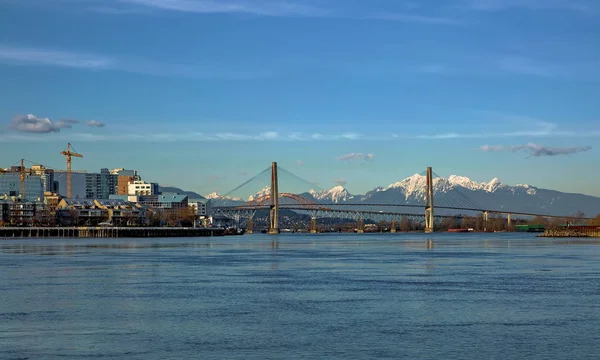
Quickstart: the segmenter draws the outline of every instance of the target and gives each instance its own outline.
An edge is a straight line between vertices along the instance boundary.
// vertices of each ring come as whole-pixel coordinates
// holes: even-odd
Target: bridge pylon
[[[433,189],[432,168],[427,166],[426,181],[425,209],[425,233],[430,233],[434,232],[434,208]]]
[[[358,225],[357,232],[361,234],[364,233],[364,220],[361,216],[358,220]]]
[[[484,232],[487,232],[487,228],[489,215],[488,211],[483,211],[483,227]]]
[[[248,217],[247,223],[247,227],[246,232],[248,234],[253,234],[253,217]]]
[[[278,187],[277,162],[272,162],[271,171],[271,176],[270,209],[270,219],[269,234],[279,234],[278,220],[279,208],[278,200],[279,196]]]

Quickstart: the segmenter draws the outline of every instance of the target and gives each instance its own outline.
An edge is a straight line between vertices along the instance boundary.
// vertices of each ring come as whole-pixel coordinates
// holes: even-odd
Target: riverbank
[[[0,239],[23,238],[131,238],[154,237],[162,238],[167,237],[198,237],[221,236],[225,236],[225,229],[221,228],[192,228],[148,227],[2,227],[0,230]]]

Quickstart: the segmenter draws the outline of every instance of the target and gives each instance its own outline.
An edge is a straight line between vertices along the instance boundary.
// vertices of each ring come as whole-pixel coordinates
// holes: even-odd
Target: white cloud
[[[33,133],[46,133],[59,132],[63,128],[71,128],[71,124],[77,123],[76,121],[67,119],[59,120],[54,124],[49,118],[41,118],[29,113],[28,115],[18,115],[12,118],[11,128],[17,131]]]
[[[300,166],[304,165],[304,162],[302,160],[298,160],[297,159],[296,164]]]
[[[343,155],[337,157],[337,160],[342,161],[347,161],[362,160],[369,161],[374,159],[376,155],[369,153],[370,154],[358,153],[351,153]]]
[[[92,127],[100,128],[105,126],[105,123],[95,120],[90,120],[86,122],[86,124],[87,126]]]

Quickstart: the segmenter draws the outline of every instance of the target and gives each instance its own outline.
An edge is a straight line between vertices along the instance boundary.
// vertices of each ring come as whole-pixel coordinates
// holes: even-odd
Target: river
[[[245,235],[236,237],[149,239],[40,239],[0,240],[0,359],[283,359],[597,359],[600,353],[600,242],[596,239],[539,239],[530,234],[494,233],[490,234],[328,234]]]

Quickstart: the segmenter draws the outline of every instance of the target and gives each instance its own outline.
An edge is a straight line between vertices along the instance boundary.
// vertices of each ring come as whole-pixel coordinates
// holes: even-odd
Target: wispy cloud
[[[591,150],[592,146],[584,146],[561,148],[563,147],[553,147],[545,146],[533,143],[528,143],[528,144],[513,146],[499,146],[483,145],[480,149],[485,152],[498,152],[509,151],[514,152],[523,151],[529,153],[530,156],[535,157],[566,155],[574,154]]]
[[[457,25],[462,24],[462,21],[458,19],[449,17],[433,16],[418,14],[408,13],[386,12],[379,12],[368,16],[368,18],[373,19],[382,20],[403,22],[423,24],[438,25]]]
[[[74,137],[79,137],[83,140],[88,141],[107,141],[148,142],[177,142],[181,141],[200,142],[233,141],[267,141],[272,142],[309,141],[351,141],[343,134],[320,134],[316,137],[312,134],[290,133],[289,134],[272,131],[263,132],[254,134],[237,132],[217,133],[210,133],[189,131],[187,132],[173,132],[169,133],[163,132],[137,133],[101,134],[87,133],[83,132],[79,133],[72,133],[64,137],[65,140]],[[46,141],[44,140],[52,141],[64,138],[59,134],[55,135],[50,138],[31,135],[27,137],[22,136],[16,137],[15,134],[8,133],[4,134],[0,134],[0,140],[7,141],[15,140],[24,141]],[[365,155],[366,160],[372,159],[373,155],[369,154]]]
[[[13,48],[0,46],[0,62],[16,65],[29,65],[33,64],[40,65],[47,65],[76,68],[97,69],[107,69],[115,66],[115,60],[107,57],[84,54],[73,52],[27,48]]]
[[[300,3],[289,1],[247,0],[118,0],[119,2],[139,5],[152,8],[175,11],[195,13],[243,13],[267,16],[321,16],[327,14],[324,10]]]
[[[303,166],[304,164],[305,163],[301,160],[297,160],[296,163],[298,166]]]
[[[334,183],[339,186],[345,186],[347,183],[348,182],[344,179],[338,179],[334,180]]]
[[[450,139],[474,139],[497,138],[535,137],[596,137],[600,136],[600,131],[594,130],[582,130],[578,131],[561,129],[557,124],[543,121],[533,118],[525,116],[497,116],[495,121],[515,122],[519,122],[520,130],[502,132],[496,131],[467,133],[469,132],[451,132],[434,134],[416,135],[417,139],[441,140]]]
[[[579,0],[468,0],[463,3],[462,6],[472,10],[487,11],[501,11],[513,9],[546,10],[570,10],[582,12],[587,11],[593,8],[591,1]]]
[[[343,155],[337,157],[337,160],[342,161],[347,161],[362,160],[369,161],[374,159],[376,155],[369,153],[370,154],[356,153],[351,153]]]
[[[530,58],[519,56],[503,56],[496,61],[498,68],[506,72],[522,75],[527,75],[541,77],[555,78],[559,77],[563,78],[571,75],[571,67],[569,66],[556,65],[545,62],[537,61]]]
[[[7,47],[0,45],[0,63],[22,66],[27,65],[40,65],[84,69],[100,71],[120,71],[157,76],[171,76],[197,78],[220,78],[251,79],[271,76],[271,71],[242,71],[226,69],[217,65],[213,66],[205,65],[174,64],[162,63],[136,57],[99,55],[59,50],[24,48]]]
[[[95,120],[90,120],[86,122],[86,126],[98,128],[105,127],[105,123]]]

